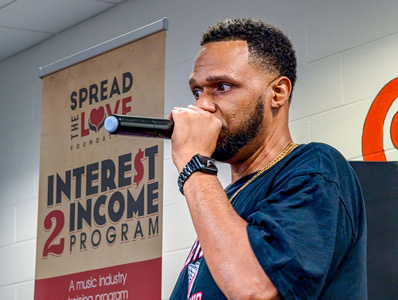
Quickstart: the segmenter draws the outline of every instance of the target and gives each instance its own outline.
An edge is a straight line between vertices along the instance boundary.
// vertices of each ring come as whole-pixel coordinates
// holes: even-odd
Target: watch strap
[[[194,155],[191,159],[183,169],[179,175],[178,180],[178,184],[180,192],[184,195],[183,188],[184,185],[186,181],[194,172],[199,171],[211,174],[217,175],[218,170],[213,161],[210,157],[203,156],[199,154]]]

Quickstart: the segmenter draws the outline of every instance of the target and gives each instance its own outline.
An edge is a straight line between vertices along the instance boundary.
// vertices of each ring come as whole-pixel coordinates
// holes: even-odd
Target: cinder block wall
[[[345,1],[307,0],[299,1],[213,0],[148,0],[144,1],[128,1],[10,58],[0,62],[0,236],[0,299],[20,300],[33,299],[39,159],[41,104],[41,81],[37,75],[38,68],[165,17],[170,18],[170,27],[167,36],[165,114],[174,106],[185,106],[193,102],[187,83],[202,31],[216,21],[235,16],[260,18],[278,26],[290,36],[296,48],[299,64],[298,78],[291,109],[291,130],[296,142],[322,141],[331,144],[341,151],[349,159],[362,160],[361,140],[364,121],[373,100],[382,87],[398,76],[398,2],[394,0],[349,0]],[[169,142],[165,142],[165,155],[163,273],[163,298],[167,300],[191,245],[195,238],[195,234],[184,199],[179,193],[176,184],[177,173],[171,161]],[[223,166],[220,178],[224,185],[228,184],[229,176],[228,166]],[[398,160],[397,150],[391,146],[387,151],[389,160]],[[398,104],[394,103],[391,109],[397,111]]]

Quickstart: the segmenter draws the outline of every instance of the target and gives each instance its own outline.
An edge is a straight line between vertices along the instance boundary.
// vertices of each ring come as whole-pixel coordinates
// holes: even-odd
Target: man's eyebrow
[[[205,79],[208,83],[224,81],[229,81],[233,79],[230,76],[226,75],[212,75],[214,76],[210,76]],[[189,81],[189,84],[192,85],[196,84],[197,81],[193,78],[192,77]]]

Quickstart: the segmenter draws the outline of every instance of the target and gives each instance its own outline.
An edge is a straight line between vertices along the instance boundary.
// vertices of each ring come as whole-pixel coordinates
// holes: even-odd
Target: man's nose
[[[216,106],[214,101],[213,96],[210,95],[204,92],[203,92],[196,101],[194,105],[206,111],[213,113],[216,111]]]

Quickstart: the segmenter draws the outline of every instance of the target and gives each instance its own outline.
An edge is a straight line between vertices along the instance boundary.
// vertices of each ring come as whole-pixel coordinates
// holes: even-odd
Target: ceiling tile
[[[0,0],[0,9],[12,3],[13,2],[17,1],[15,0]]]
[[[34,0],[18,0],[0,9],[0,26],[11,28],[22,29],[50,33],[56,33],[80,22],[114,6],[114,4],[100,1],[84,0]]]
[[[35,32],[28,31],[15,29],[5,28],[0,27],[0,60],[1,60],[33,45],[49,37],[50,34]]]
[[[101,2],[110,3],[119,4],[126,1],[127,0],[94,0],[97,1]]]

